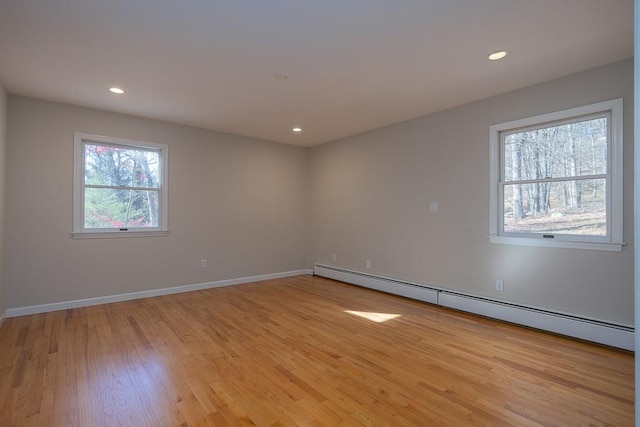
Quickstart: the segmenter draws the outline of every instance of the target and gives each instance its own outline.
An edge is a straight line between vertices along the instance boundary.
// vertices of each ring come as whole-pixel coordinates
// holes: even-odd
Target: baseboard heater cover
[[[544,310],[538,310],[513,304],[509,304],[442,291],[439,295],[439,305],[446,307],[481,315],[572,337],[632,351],[634,347],[634,332],[633,328],[568,315],[560,314]]]
[[[455,292],[448,290],[429,286],[320,264],[316,264],[314,268],[314,274],[341,281],[454,309],[468,312],[505,321],[589,341],[627,350],[634,351],[634,327],[622,325],[561,313]]]
[[[376,290],[406,297],[434,304],[438,304],[438,290],[433,288],[426,287],[421,285],[373,275],[317,264],[314,266],[314,274],[321,276],[348,283],[354,284]]]

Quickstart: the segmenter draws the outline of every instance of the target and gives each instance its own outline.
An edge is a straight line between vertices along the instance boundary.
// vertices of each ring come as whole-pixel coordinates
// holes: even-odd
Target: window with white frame
[[[623,147],[622,124],[622,99],[609,101],[490,126],[491,158],[490,242],[497,243],[620,251],[623,245],[622,222],[622,159]]]
[[[73,237],[99,237],[165,235],[167,231],[167,167],[168,145],[159,144],[80,133],[76,133],[74,140],[74,180]]]

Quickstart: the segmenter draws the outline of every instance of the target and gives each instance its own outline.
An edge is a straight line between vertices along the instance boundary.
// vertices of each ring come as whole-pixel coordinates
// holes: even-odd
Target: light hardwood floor
[[[336,426],[366,425],[385,426],[632,426],[634,405],[633,354],[449,310],[317,277],[303,276],[9,319],[0,328],[0,426],[205,426],[248,425],[271,426],[301,425]]]

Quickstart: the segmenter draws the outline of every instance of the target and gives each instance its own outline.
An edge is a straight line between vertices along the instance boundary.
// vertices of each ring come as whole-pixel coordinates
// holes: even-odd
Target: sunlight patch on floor
[[[361,317],[374,322],[378,323],[382,323],[402,316],[400,314],[385,313],[369,312],[357,311],[349,310],[345,310],[346,313]]]

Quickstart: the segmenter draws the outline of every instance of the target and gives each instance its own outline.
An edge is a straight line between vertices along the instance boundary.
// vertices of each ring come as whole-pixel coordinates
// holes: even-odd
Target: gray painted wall
[[[364,271],[366,259],[371,260],[373,273],[630,325],[633,321],[633,60],[628,60],[315,147],[306,149],[107,112],[20,97],[9,96],[7,154],[6,306],[13,308],[309,268],[314,261]],[[621,253],[490,244],[487,237],[489,226],[489,125],[620,97],[625,98],[625,247]],[[155,238],[71,240],[72,154],[74,131],[170,144],[170,236]],[[505,292],[494,291],[495,279],[504,279]],[[440,202],[440,212],[429,213],[430,201]],[[203,257],[210,263],[206,270],[199,268]]]
[[[306,196],[308,172],[308,151],[302,148],[198,129],[118,114],[20,97],[10,96],[8,112],[9,129],[8,140],[7,244],[9,249],[6,256],[7,308],[14,308],[266,274],[297,270],[307,268],[307,249],[308,209]],[[81,132],[169,144],[169,237],[97,239],[70,239],[72,211],[73,132]],[[201,270],[200,259],[208,259],[208,268]]]
[[[311,257],[314,261],[489,297],[630,325],[634,324],[633,280],[633,60],[627,60],[394,125],[312,148],[311,158]],[[489,125],[589,104],[615,98],[624,98],[624,237],[627,244],[621,253],[489,244]],[[495,279],[504,279],[505,292],[495,292]],[[440,203],[440,212],[430,213],[428,204],[434,200]],[[365,260],[372,260],[372,270],[365,270]]]
[[[634,49],[634,104],[635,108],[634,115],[634,149],[636,150],[634,154],[634,182],[635,186],[634,193],[635,198],[634,209],[634,217],[635,233],[636,240],[640,235],[640,231],[638,227],[640,226],[640,41],[640,0],[635,0],[634,33],[634,38],[635,42]],[[635,301],[635,324],[639,326],[640,322],[640,253],[636,248],[634,260],[634,270],[635,274],[634,279]],[[640,357],[635,357],[635,394],[636,402],[640,402],[640,368]],[[635,412],[636,426],[640,421],[640,405],[636,404]],[[635,347],[635,354],[640,356],[640,340],[636,334]]]
[[[6,243],[5,234],[5,203],[6,181],[6,152],[7,130],[7,94],[1,82],[0,84],[0,319],[4,318],[6,309],[5,290],[6,286],[5,277],[5,247]]]

